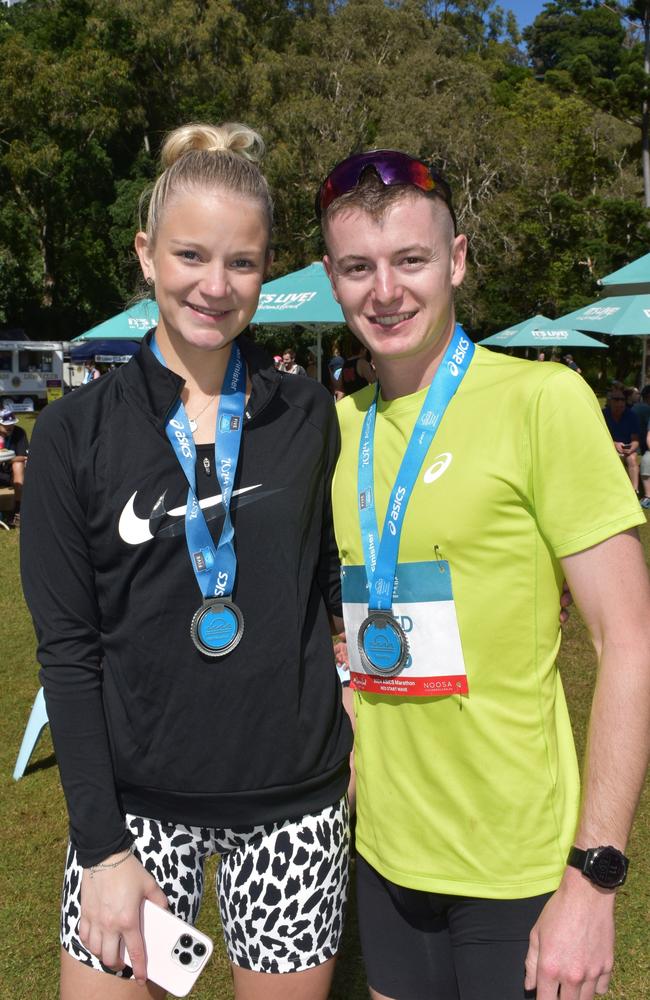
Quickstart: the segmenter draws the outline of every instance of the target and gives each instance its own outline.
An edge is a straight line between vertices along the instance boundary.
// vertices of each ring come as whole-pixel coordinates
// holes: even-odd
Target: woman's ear
[[[149,238],[145,232],[141,231],[136,234],[134,242],[135,249],[139,259],[143,275],[148,284],[151,278],[151,283],[155,283],[155,269],[153,263],[149,242]]]

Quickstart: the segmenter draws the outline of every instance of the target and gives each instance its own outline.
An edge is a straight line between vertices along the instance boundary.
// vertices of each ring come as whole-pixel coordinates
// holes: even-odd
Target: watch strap
[[[576,868],[585,873],[585,864],[588,858],[588,854],[587,850],[583,850],[573,845],[567,858],[567,865]]]

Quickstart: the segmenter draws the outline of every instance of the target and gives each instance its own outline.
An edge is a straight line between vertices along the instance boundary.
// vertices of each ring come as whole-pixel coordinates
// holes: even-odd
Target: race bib
[[[352,688],[373,693],[403,696],[417,696],[426,697],[468,693],[468,682],[463,656],[453,595],[449,564],[445,560],[397,564],[391,608],[408,641],[409,655],[402,671],[397,676],[382,678],[367,672],[364,668],[358,648],[359,629],[368,616],[368,587],[365,566],[343,566],[341,570],[344,617]]]

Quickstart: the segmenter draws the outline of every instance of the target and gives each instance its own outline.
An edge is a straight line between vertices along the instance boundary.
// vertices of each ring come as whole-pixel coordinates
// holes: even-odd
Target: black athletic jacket
[[[223,660],[202,657],[190,639],[190,622],[202,600],[186,547],[183,516],[188,485],[164,431],[164,420],[181,391],[183,380],[157,362],[146,340],[130,363],[47,407],[39,417],[32,438],[22,511],[22,581],[39,640],[38,653],[52,733],[70,817],[71,839],[84,867],[97,862],[131,842],[122,817],[127,812],[190,825],[229,827],[296,817],[334,803],[346,790],[351,733],[334,667],[328,613],[340,614],[338,562],[331,520],[330,483],[338,448],[337,424],[330,395],[312,379],[279,374],[256,345],[238,338],[252,382],[231,509],[239,568],[233,597],[245,616],[245,634],[239,646]],[[208,524],[216,542],[224,520],[218,482],[205,473],[206,448],[197,457],[200,499],[215,498],[204,507]]]

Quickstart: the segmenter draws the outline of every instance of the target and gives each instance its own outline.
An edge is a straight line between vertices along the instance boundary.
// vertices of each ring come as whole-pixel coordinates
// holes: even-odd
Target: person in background
[[[282,356],[280,355],[274,355],[273,358],[274,367],[278,370],[282,370]]]
[[[83,385],[101,378],[101,373],[95,364],[93,359],[89,359],[84,362],[85,370],[83,380]]]
[[[139,913],[145,898],[192,923],[200,910],[206,858],[218,853],[217,898],[237,1000],[327,1000],[341,934],[348,875],[348,781],[352,734],[334,664],[331,635],[341,630],[339,566],[332,526],[330,488],[339,442],[334,402],[313,380],[286,378],[246,335],[271,258],[272,201],[258,162],[264,147],[259,135],[243,124],[184,126],[166,137],[144,227],[135,238],[144,279],[155,292],[160,319],[130,362],[103,377],[93,391],[77,392],[47,407],[36,424],[24,497],[23,587],[37,630],[41,679],[71,825],[61,915],[61,1000],[161,1000],[163,992],[147,980]],[[120,958],[122,942],[130,955],[132,970]]]
[[[344,360],[341,352],[340,343],[337,339],[332,346],[331,356],[328,362],[328,368],[330,380],[330,390],[335,394]]]
[[[305,372],[307,376],[315,379],[318,378],[318,365],[317,361],[318,355],[318,349],[317,345],[310,345],[307,351],[307,363],[305,367]]]
[[[639,470],[642,491],[641,506],[646,509],[650,509],[650,383],[642,388],[639,400],[632,407],[633,412],[637,418],[639,426],[640,448],[641,456]]]
[[[650,740],[650,583],[636,526],[646,522],[624,470],[614,454],[597,400],[586,383],[559,365],[521,360],[478,347],[456,322],[454,292],[464,280],[468,239],[457,232],[450,187],[437,170],[399,151],[379,150],[353,155],[332,169],[315,199],[326,246],[325,266],[348,325],[371,353],[379,381],[336,404],[343,442],[333,484],[335,528],[342,561],[343,602],[356,717],[357,824],[356,828],[358,922],[373,999],[520,1000],[536,991],[537,1000],[588,1000],[607,990],[613,959],[615,893],[627,872],[626,843],[646,771]],[[560,638],[558,616],[563,576],[589,629],[599,663],[590,723],[582,802],[571,726],[556,661]]]
[[[13,509],[9,511],[7,522],[10,527],[18,527],[20,523],[20,517],[22,494],[28,450],[28,440],[27,435],[23,428],[18,425],[18,420],[13,410],[9,407],[0,409],[0,452],[5,449],[14,453],[13,457],[3,460],[0,454],[0,487],[13,487],[14,501]]]
[[[291,348],[285,348],[283,352],[281,370],[284,372],[295,375],[305,375],[306,373],[305,369],[300,365],[296,363],[296,356],[295,351]]]
[[[636,416],[639,423],[639,430],[641,438],[641,453],[643,454],[646,449],[643,439],[645,430],[650,419],[650,384],[646,384],[642,389],[637,399],[632,405],[632,411]]]
[[[639,480],[639,467],[637,456],[639,448],[640,436],[638,418],[631,408],[626,407],[626,400],[623,384],[614,381],[609,390],[607,396],[607,403],[603,410],[604,417],[614,443],[615,448],[626,468],[634,490],[638,492]]]
[[[337,389],[335,395],[337,401],[367,386],[376,382],[376,374],[370,360],[370,353],[356,337],[349,333],[346,344],[346,356],[340,371]]]
[[[578,374],[582,374],[581,370],[573,358],[572,354],[565,354],[563,358],[564,364],[572,370],[578,373]]]

